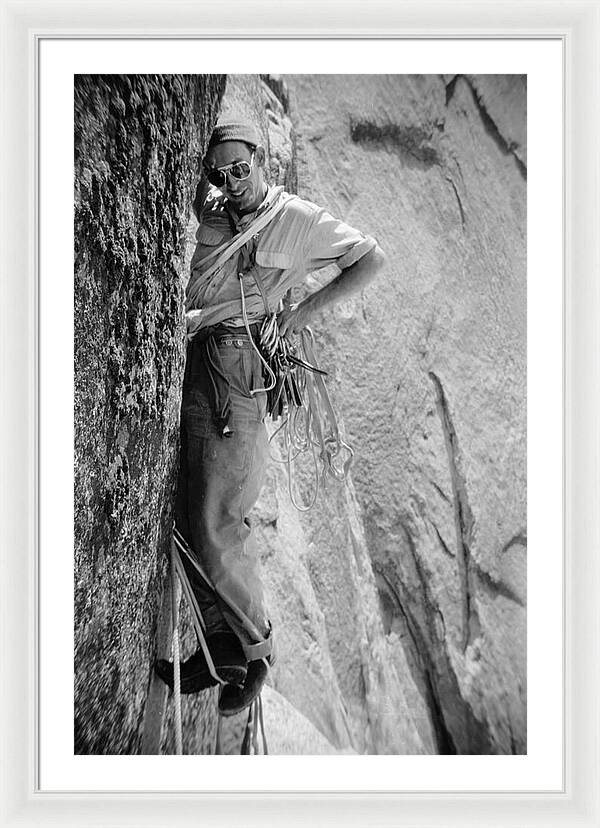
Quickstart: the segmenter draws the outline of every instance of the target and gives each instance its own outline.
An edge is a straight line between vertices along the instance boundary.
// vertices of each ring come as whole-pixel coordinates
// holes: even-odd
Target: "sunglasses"
[[[219,188],[226,185],[227,175],[230,175],[234,180],[241,181],[247,179],[250,175],[252,170],[254,159],[254,150],[251,156],[250,162],[242,161],[236,162],[232,164],[217,168],[209,168],[205,166],[204,169],[208,181],[213,185]]]

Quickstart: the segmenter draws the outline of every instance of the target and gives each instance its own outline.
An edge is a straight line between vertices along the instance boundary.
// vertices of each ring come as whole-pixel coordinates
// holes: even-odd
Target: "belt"
[[[245,326],[239,327],[228,327],[219,322],[218,324],[208,327],[199,331],[190,343],[192,347],[194,342],[201,343],[212,337],[216,339],[225,338],[233,338],[248,341],[249,337]],[[252,337],[257,340],[260,333],[261,322],[253,323],[249,326]]]
[[[245,327],[228,327],[221,325],[217,325],[213,330],[211,334],[219,346],[230,346],[242,348],[252,348],[249,335]],[[255,323],[249,327],[253,340],[258,341],[260,330],[260,324]]]

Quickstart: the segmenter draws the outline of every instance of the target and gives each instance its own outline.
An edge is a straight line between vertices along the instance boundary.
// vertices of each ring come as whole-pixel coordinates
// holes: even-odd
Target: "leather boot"
[[[267,665],[263,659],[249,661],[246,677],[242,687],[237,687],[230,685],[225,686],[221,692],[218,705],[220,715],[226,717],[235,715],[249,706],[257,697],[260,693],[267,677],[268,669]]]
[[[233,633],[225,632],[218,632],[206,637],[206,642],[217,673],[227,683],[235,686],[244,684],[247,673],[247,661],[237,637]],[[189,658],[180,664],[180,685],[182,694],[193,694],[213,686],[218,683],[210,673],[203,651],[199,649]],[[173,690],[174,684],[174,664],[166,659],[158,659],[155,664],[154,668],[157,675]]]

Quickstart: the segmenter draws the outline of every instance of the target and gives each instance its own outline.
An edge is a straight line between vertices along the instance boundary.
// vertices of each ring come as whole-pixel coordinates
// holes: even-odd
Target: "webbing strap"
[[[251,620],[231,598],[223,594],[218,588],[213,585],[194,555],[192,553],[186,541],[178,530],[174,527],[173,534],[176,539],[179,550],[183,552],[209,589],[220,597],[227,605],[230,609],[242,622],[250,634],[260,642],[264,641],[264,637],[259,631],[256,626]]]
[[[270,317],[271,313],[270,306],[264,283],[258,272],[257,264],[253,264],[246,272],[244,275],[250,274],[255,281],[262,298],[266,317]]]
[[[258,660],[270,656],[272,649],[272,637],[270,636],[267,638],[260,642],[249,645],[242,642],[242,647],[245,655],[248,661]]]
[[[229,240],[194,265],[186,293],[186,311],[192,310],[199,299],[202,288],[207,285],[215,277],[226,262],[254,235],[261,231],[283,208],[292,196],[286,197],[281,193],[278,198],[264,213],[259,216],[243,231],[237,236]],[[217,256],[213,264],[197,276],[193,275],[204,265]],[[213,293],[217,292],[220,286],[220,282],[210,285]]]
[[[220,684],[224,684],[215,667],[208,647],[204,633],[206,628],[196,599],[194,595],[186,573],[178,553],[179,542],[174,535],[173,540],[173,545],[175,549],[174,557],[177,570],[190,611],[190,613],[197,637],[210,673],[214,680]]]

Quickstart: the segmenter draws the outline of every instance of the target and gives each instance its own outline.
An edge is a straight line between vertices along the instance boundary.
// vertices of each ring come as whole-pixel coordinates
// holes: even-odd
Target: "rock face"
[[[154,655],[158,608],[165,578],[175,465],[184,340],[182,318],[182,255],[192,190],[199,168],[199,160],[212,129],[225,79],[219,76],[78,76],[75,85],[75,749],[77,753],[134,753],[140,750],[142,717],[147,695],[149,666]]]
[[[525,463],[525,196],[526,192],[525,81],[519,76],[229,76],[220,111],[254,119],[268,146],[270,180],[320,204],[379,240],[391,265],[363,294],[322,314],[314,323],[320,363],[329,372],[328,387],[356,455],[349,485],[329,483],[311,512],[299,512],[291,504],[280,442],[275,438],[268,482],[253,515],[279,652],[264,699],[268,736],[274,753],[524,753],[526,749],[525,592],[526,512]],[[77,495],[78,556],[76,620],[80,752],[173,752],[173,706],[148,671],[153,650],[166,651],[169,622],[168,600],[156,620],[166,570],[162,554],[168,528],[181,362],[181,297],[197,222],[189,221],[185,256],[169,258],[169,277],[157,267],[140,288],[145,244],[130,242],[131,216],[139,216],[153,200],[133,187],[135,208],[116,157],[97,150],[98,135],[120,135],[116,124],[106,130],[109,94],[87,89],[82,134],[88,138],[79,160],[80,201],[93,216],[107,200],[93,195],[104,185],[118,188],[119,205],[85,237],[78,254],[78,326]],[[186,140],[204,142],[219,98],[221,79],[201,77],[162,90],[154,133],[146,121],[125,155],[140,160],[158,140],[158,158],[164,158],[163,117],[182,124],[173,176],[161,201],[183,227],[193,177]],[[184,753],[209,753],[215,741],[215,693],[183,698]],[[132,261],[127,278],[112,276],[112,233],[123,233],[127,242],[116,246]],[[224,723],[224,752],[238,752],[244,715]],[[305,500],[314,486],[312,469],[301,463],[292,488]],[[313,290],[333,273],[309,275],[305,289]],[[183,608],[184,651],[194,646]],[[101,667],[102,681],[92,689],[88,677]],[[150,390],[155,408],[142,408]],[[165,314],[160,326],[145,318]]]
[[[523,77],[303,76],[268,77],[268,93],[251,78],[230,78],[223,105],[252,114],[259,96],[267,101],[267,138],[283,158],[282,143],[292,148],[298,192],[377,238],[390,259],[389,270],[361,295],[325,313],[315,323],[322,365],[330,371],[329,386],[356,452],[351,485],[343,491],[333,483],[313,511],[300,515],[289,505],[284,472],[276,466],[256,515],[282,656],[273,673],[273,684],[338,747],[373,753],[523,753],[526,749],[525,577],[526,573],[525,319],[526,91]],[[310,491],[310,473],[299,471],[299,489]],[[308,277],[309,291],[332,275]],[[283,180],[278,167],[273,182]]]
[[[526,749],[525,595],[526,591],[526,268],[525,211],[526,202],[525,81],[522,77],[356,76],[286,77],[296,131],[299,192],[376,237],[390,258],[389,271],[357,298],[324,314],[319,325],[323,365],[333,369],[332,386],[356,454],[353,476],[381,601],[387,644],[403,687],[417,691],[426,708],[429,730],[416,723],[427,751],[429,733],[436,751],[447,753],[523,753]]]
[[[262,692],[263,715],[265,736],[267,740],[267,750],[269,755],[328,755],[351,754],[355,752],[348,749],[343,750],[334,748],[317,728],[287,700],[270,686],[265,686]],[[223,754],[234,754],[239,752],[247,717],[239,716],[236,727],[228,727],[222,745]]]

